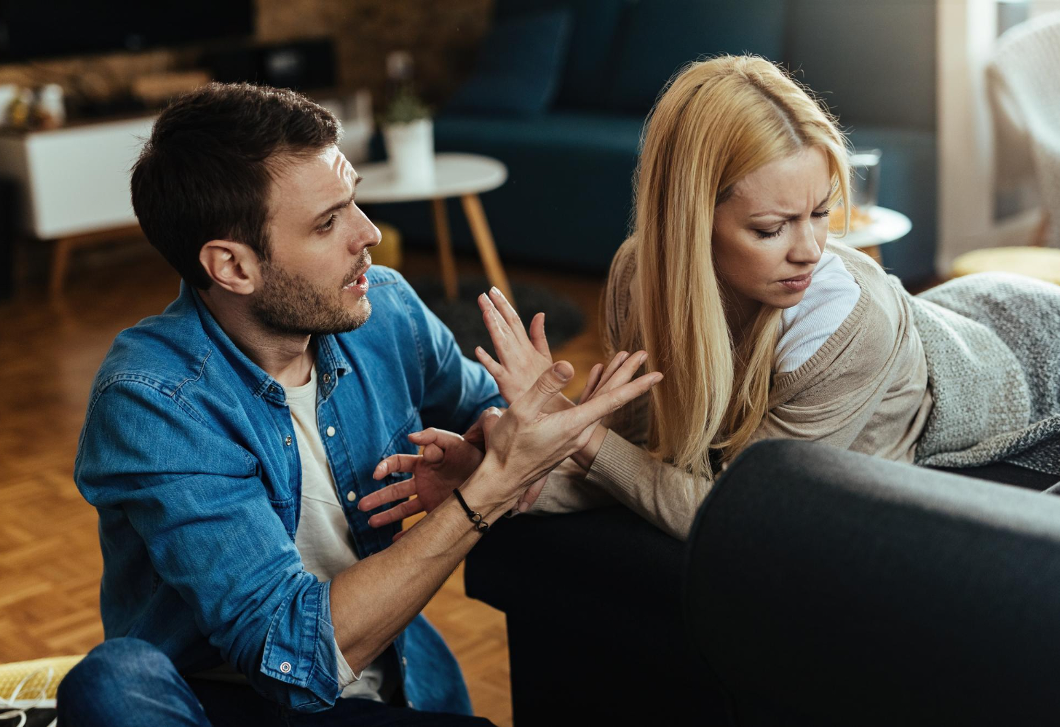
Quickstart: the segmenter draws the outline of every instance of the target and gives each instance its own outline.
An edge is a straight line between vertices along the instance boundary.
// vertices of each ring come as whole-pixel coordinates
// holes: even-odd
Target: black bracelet
[[[459,489],[454,489],[453,493],[456,498],[466,513],[469,519],[473,524],[476,531],[483,535],[489,531],[490,525],[484,521],[483,516],[469,507]]]

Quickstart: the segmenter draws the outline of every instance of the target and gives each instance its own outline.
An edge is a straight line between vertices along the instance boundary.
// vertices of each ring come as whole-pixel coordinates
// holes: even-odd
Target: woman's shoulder
[[[803,298],[798,304],[782,311],[773,369],[779,373],[793,372],[813,357],[853,313],[862,295],[861,287],[842,259],[836,253],[826,250],[814,271],[812,281]]]

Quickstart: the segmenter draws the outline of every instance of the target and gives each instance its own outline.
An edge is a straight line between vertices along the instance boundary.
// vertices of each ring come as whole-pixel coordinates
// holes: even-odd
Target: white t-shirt
[[[779,337],[774,360],[774,372],[787,373],[794,371],[807,362],[836,331],[853,310],[861,294],[861,289],[840,258],[832,252],[824,252],[813,274],[812,280],[802,300],[796,305],[782,312]]]
[[[302,482],[301,513],[294,541],[306,571],[316,576],[319,581],[329,580],[358,561],[346,518],[338,499],[337,490],[317,424],[317,373],[314,365],[309,383],[298,387],[285,387],[287,403],[290,410],[301,463]],[[388,702],[397,682],[385,653],[356,676],[336,644],[338,679],[343,698],[350,697],[368,698]]]

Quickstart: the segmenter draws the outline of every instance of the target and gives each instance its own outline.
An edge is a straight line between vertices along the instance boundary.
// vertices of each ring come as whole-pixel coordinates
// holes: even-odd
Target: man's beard
[[[263,280],[261,290],[252,298],[251,311],[263,325],[276,333],[302,335],[327,335],[352,331],[367,322],[371,313],[371,306],[367,297],[362,297],[352,310],[344,301],[341,289],[327,290],[298,275],[292,275],[263,261],[261,269]],[[363,269],[367,258],[363,262],[359,261],[344,283],[349,283],[356,279],[355,272]]]

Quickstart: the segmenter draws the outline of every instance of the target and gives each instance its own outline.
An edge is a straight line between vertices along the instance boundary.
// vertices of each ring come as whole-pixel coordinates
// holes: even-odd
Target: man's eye
[[[332,214],[326,223],[319,227],[318,230],[322,232],[326,232],[330,230],[333,226],[336,219],[336,215]]]

